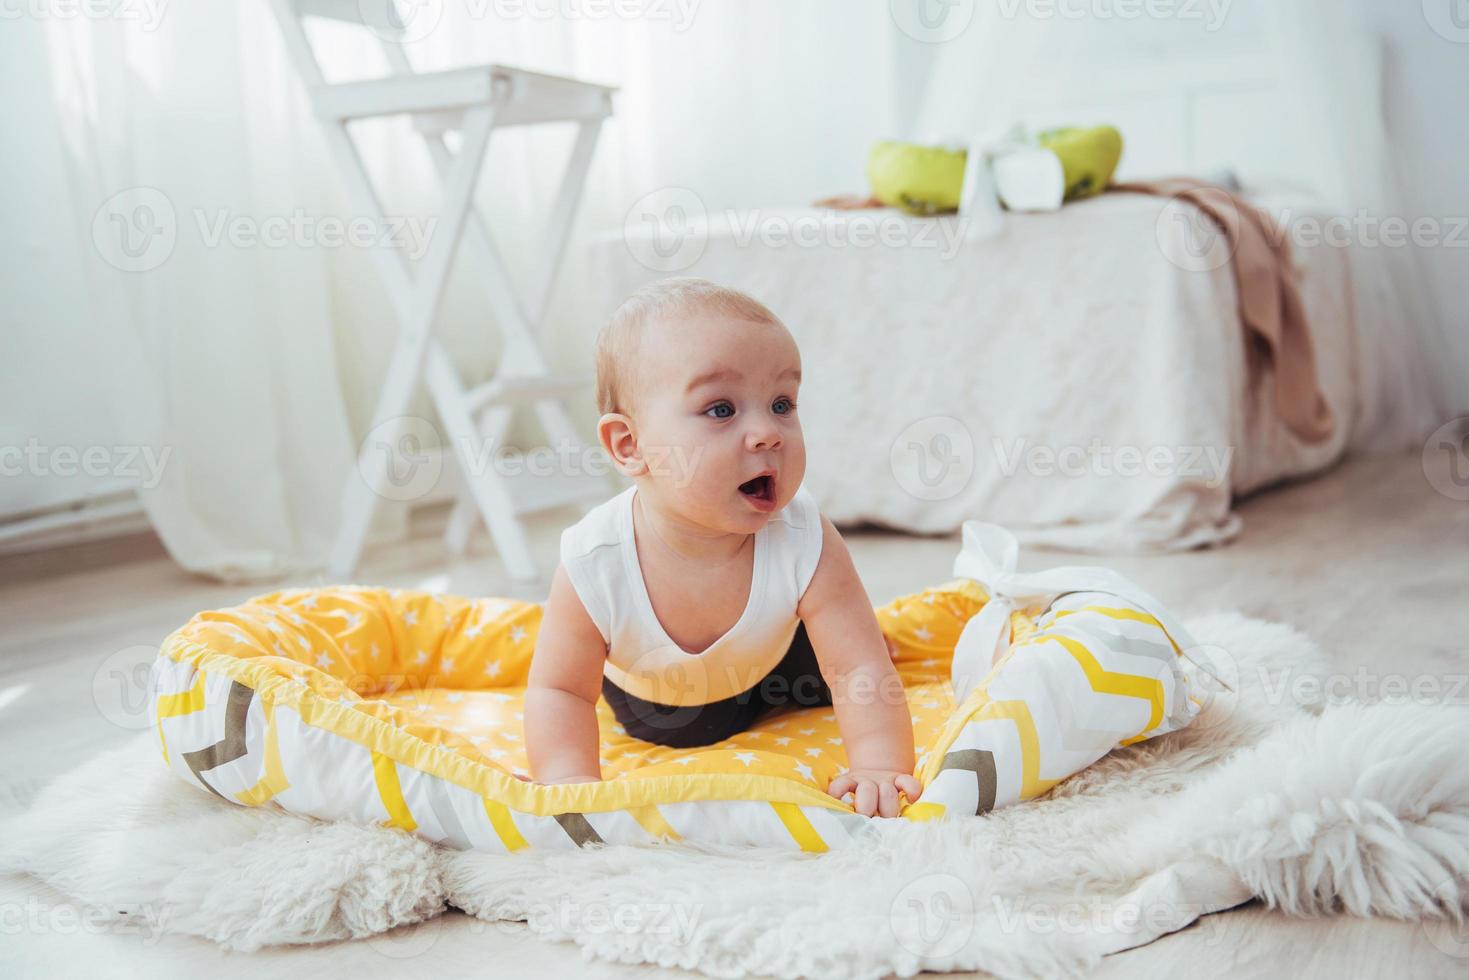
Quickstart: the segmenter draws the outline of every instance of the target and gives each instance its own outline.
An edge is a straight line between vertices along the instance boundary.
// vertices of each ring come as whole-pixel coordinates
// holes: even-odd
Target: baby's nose
[[[755,425],[747,432],[747,442],[751,450],[763,449],[767,450],[779,447],[781,443],[780,433],[773,425]]]

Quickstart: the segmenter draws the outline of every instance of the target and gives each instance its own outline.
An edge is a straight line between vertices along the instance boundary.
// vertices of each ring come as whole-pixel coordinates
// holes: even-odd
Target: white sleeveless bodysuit
[[[735,626],[697,655],[683,650],[670,638],[653,611],[634,542],[632,503],[637,487],[630,487],[592,510],[561,534],[560,557],[570,581],[609,649],[603,674],[626,693],[657,704],[698,706],[736,695],[757,685],[785,656],[798,626],[797,606],[818,565],[822,548],[822,522],[813,499],[802,485],[788,506],[771,514],[765,526],[755,533],[752,581],[747,606]]]

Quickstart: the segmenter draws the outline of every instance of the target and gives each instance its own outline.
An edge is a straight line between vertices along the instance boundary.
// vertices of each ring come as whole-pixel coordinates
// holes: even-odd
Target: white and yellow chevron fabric
[[[178,775],[233,804],[275,806],[312,817],[391,825],[451,847],[507,853],[531,847],[568,849],[591,843],[678,839],[814,851],[844,847],[869,820],[824,790],[847,763],[832,708],[778,709],[745,732],[705,748],[677,749],[642,742],[623,733],[605,702],[599,702],[603,782],[544,786],[524,781],[523,694],[543,606],[538,603],[350,587],[272,592],[230,609],[201,613],[167,638],[152,670],[152,714],[163,760]],[[876,611],[884,631],[895,640],[913,722],[924,795],[903,810],[909,820],[973,813],[1036,795],[1125,740],[1149,737],[1180,722],[1183,692],[1157,623],[1104,597],[1059,605],[1037,621],[1023,610],[1009,616],[1014,648],[956,711],[949,674],[953,650],[967,622],[987,603],[977,582],[960,578],[894,601]]]
[[[1182,649],[1154,617],[1116,594],[1077,591],[1056,599],[1027,636],[1017,636],[989,676],[969,693],[938,739],[944,754],[930,756],[917,775],[925,788],[921,799],[904,813],[912,820],[952,812],[981,813],[1043,794],[1062,780],[1092,764],[1119,745],[1131,744],[1187,726],[1201,707],[1182,669]]]

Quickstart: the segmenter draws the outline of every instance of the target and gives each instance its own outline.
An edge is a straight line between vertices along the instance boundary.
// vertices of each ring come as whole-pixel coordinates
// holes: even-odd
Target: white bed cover
[[[1267,372],[1249,374],[1231,267],[1199,260],[1197,238],[1162,198],[1112,193],[1048,214],[1010,215],[996,238],[963,241],[956,217],[913,218],[896,211],[832,212],[808,208],[691,216],[682,238],[650,250],[652,229],[636,223],[593,240],[593,277],[607,313],[633,288],[666,275],[699,275],[748,291],[779,314],[801,345],[804,376],[799,402],[808,451],[806,484],[827,516],[842,525],[867,522],[920,533],[949,533],[971,519],[1004,525],[1024,543],[1086,551],[1182,549],[1227,540],[1240,529],[1230,501],[1241,494],[1326,468],[1348,450],[1415,447],[1433,425],[1422,363],[1407,326],[1394,321],[1373,278],[1372,256],[1361,246],[1297,245],[1294,251],[1314,338],[1322,387],[1339,420],[1335,435],[1322,445],[1303,445],[1278,423]],[[1302,228],[1329,215],[1307,199],[1276,196],[1254,200]]]

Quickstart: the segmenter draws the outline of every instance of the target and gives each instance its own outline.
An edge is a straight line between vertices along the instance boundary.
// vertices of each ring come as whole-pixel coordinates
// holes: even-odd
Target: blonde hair
[[[784,325],[766,306],[743,292],[698,277],[672,277],[653,282],[635,291],[622,302],[598,334],[596,345],[596,399],[599,412],[630,414],[629,387],[625,367],[635,362],[645,324],[661,318],[686,314],[698,310],[708,310],[750,322]]]

